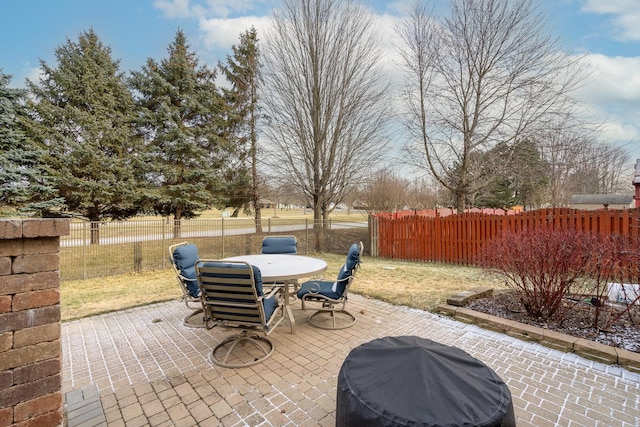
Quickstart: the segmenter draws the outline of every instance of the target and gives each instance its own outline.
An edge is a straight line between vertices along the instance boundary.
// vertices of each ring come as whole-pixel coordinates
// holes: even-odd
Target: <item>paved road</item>
[[[172,237],[171,231],[171,227],[167,227],[166,233],[152,233],[136,235],[120,236],[111,237],[106,236],[108,228],[101,230],[100,245],[104,245],[128,243],[144,241],[153,241],[167,239]],[[183,231],[180,238],[209,237],[218,237],[223,235],[223,231],[222,227],[216,226],[208,230],[198,231]],[[308,228],[307,224],[271,225],[268,231],[280,233],[284,232],[304,230]],[[231,228],[225,225],[224,232],[224,236],[236,235],[253,234],[257,233],[255,227],[249,227]],[[332,222],[331,227],[334,230],[339,229],[364,228],[368,227],[368,222]],[[73,238],[61,239],[61,247],[67,247],[82,246],[84,240],[84,244],[89,245],[90,243],[89,237],[83,238]],[[73,232],[73,225],[71,236],[81,234],[81,229]],[[183,229],[193,228],[184,225]],[[85,235],[89,235],[89,230],[87,230]]]

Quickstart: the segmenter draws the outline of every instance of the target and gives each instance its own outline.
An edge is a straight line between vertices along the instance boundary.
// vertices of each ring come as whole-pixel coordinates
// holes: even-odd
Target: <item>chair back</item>
[[[313,279],[302,284],[297,294],[302,303],[302,309],[305,310],[307,304],[321,304],[320,308],[316,307],[316,311],[309,316],[309,322],[315,327],[332,330],[348,328],[356,323],[356,317],[345,309],[348,297],[349,288],[361,263],[360,257],[363,251],[363,244],[361,242],[350,245],[346,259],[335,282]]]
[[[361,263],[360,257],[363,250],[363,244],[361,242],[352,244],[348,251],[345,263],[341,268],[337,279],[332,290],[336,292],[337,295],[341,297],[347,294],[350,285]]]
[[[180,284],[183,289],[183,293],[191,298],[195,298],[198,290],[196,279],[195,263],[199,258],[199,253],[196,245],[184,242],[169,246],[169,253],[171,262]]]
[[[297,240],[295,236],[265,236],[262,242],[262,254],[297,254]]]
[[[279,306],[276,297],[264,298],[261,273],[258,268],[245,262],[237,261],[199,260],[196,264],[196,275],[202,295],[201,299],[205,312],[213,322],[223,322],[229,326],[239,327],[249,325],[262,327],[266,332],[271,324],[272,315]]]

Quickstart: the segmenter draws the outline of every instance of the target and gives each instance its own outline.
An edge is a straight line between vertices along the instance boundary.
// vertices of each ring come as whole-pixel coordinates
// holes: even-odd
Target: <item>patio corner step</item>
[[[93,384],[86,387],[65,393],[65,403],[66,425],[69,427],[107,427],[107,423],[100,396],[97,386]]]
[[[478,287],[461,292],[452,296],[447,299],[447,304],[459,307],[463,307],[473,300],[490,296],[493,294],[493,289],[489,287]]]

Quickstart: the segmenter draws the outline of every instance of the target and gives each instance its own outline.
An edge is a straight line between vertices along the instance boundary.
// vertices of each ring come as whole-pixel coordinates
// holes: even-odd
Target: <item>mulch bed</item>
[[[565,314],[562,321],[555,320],[545,321],[530,317],[514,292],[506,292],[489,297],[478,299],[468,304],[467,308],[522,323],[555,331],[576,337],[587,339],[604,344],[640,353],[640,305],[626,306],[621,304],[608,302],[600,307],[598,328],[593,326],[596,308],[588,299],[578,301],[572,300],[564,301]],[[610,326],[611,320],[620,312],[624,313]]]

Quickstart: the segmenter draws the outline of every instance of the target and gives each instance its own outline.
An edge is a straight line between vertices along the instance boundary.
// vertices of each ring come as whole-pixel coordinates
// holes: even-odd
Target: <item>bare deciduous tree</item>
[[[441,185],[431,179],[422,179],[412,182],[410,185],[407,192],[407,201],[408,207],[415,210],[431,208],[432,209],[445,206],[450,206],[449,199],[449,192]]]
[[[357,200],[358,206],[370,213],[375,212],[390,212],[404,209],[407,204],[407,193],[409,186],[409,182],[395,175],[392,171],[385,169],[378,172],[357,192]]]
[[[610,194],[625,190],[630,192],[630,188],[623,186],[631,181],[622,179],[624,166],[628,163],[629,156],[627,150],[621,147],[608,145],[597,140],[595,134],[582,132],[555,129],[539,134],[536,139],[542,158],[547,166],[547,172],[548,184],[546,188],[546,194],[541,197],[541,205],[552,206],[567,206],[572,194]]]
[[[375,170],[375,165],[383,159],[386,152],[385,130],[390,116],[385,98],[386,88],[379,68],[380,54],[370,15],[363,7],[349,0],[284,0],[281,9],[275,11],[273,27],[266,34],[263,49],[264,102],[267,119],[265,134],[272,158],[272,169],[302,190],[312,205],[315,224],[326,224],[332,207],[341,202],[350,190]]]
[[[630,162],[628,150],[623,147],[604,143],[597,141],[592,141],[586,149],[582,151],[576,159],[576,170],[572,178],[572,188],[574,193],[589,194],[613,194],[621,192],[631,193],[630,186],[630,179],[622,180],[624,169]]]
[[[570,95],[583,78],[577,66],[577,61],[562,52],[545,27],[545,19],[533,0],[451,0],[450,14],[439,22],[429,17],[423,2],[417,1],[408,20],[397,26],[404,43],[402,54],[408,75],[406,99],[408,108],[407,127],[416,145],[409,147],[413,153],[421,151],[426,155],[427,167],[438,181],[453,193],[459,211],[464,209],[466,199],[491,183],[495,174],[485,174],[481,180],[471,169],[492,170],[496,165],[490,163],[496,158],[482,155],[499,143],[508,143],[537,134],[535,129],[548,128],[552,123],[566,122],[573,109],[574,103]]]
[[[588,140],[586,136],[577,134],[573,132],[563,132],[559,130],[552,130],[538,136],[537,141],[542,157],[547,164],[547,175],[549,180],[547,190],[547,194],[542,198],[546,204],[553,207],[562,206],[566,206],[571,195],[571,191],[568,184],[572,173],[576,166],[575,161],[579,156],[581,151],[585,150],[588,145]]]

